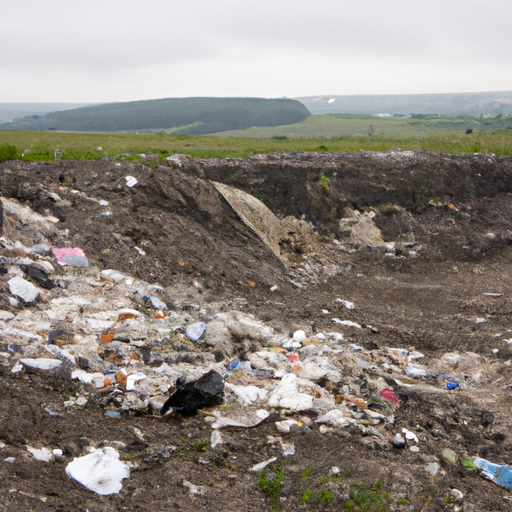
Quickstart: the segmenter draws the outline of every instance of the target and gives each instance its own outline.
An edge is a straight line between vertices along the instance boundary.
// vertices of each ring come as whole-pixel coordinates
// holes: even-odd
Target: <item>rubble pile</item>
[[[125,507],[142,498],[130,483],[154,467],[188,467],[177,475],[181,494],[208,508],[213,490],[198,468],[190,471],[186,454],[194,452],[193,464],[212,476],[218,469],[220,485],[258,494],[257,482],[287,466],[288,497],[307,475],[306,459],[330,467],[320,479],[341,507],[349,498],[350,484],[338,483],[345,471],[350,482],[379,480],[387,474],[386,485],[392,490],[396,506],[428,494],[427,481],[447,491],[440,498],[449,510],[479,510],[466,496],[475,481],[509,490],[511,470],[505,455],[511,420],[502,412],[510,390],[510,331],[507,327],[508,304],[504,287],[489,286],[464,298],[463,309],[420,320],[435,325],[430,334],[416,329],[420,316],[406,292],[417,283],[398,280],[407,265],[427,266],[435,252],[408,228],[393,240],[377,227],[376,211],[392,210],[390,215],[410,216],[403,208],[386,206],[362,211],[346,207],[338,223],[339,234],[321,233],[313,222],[289,216],[272,217],[257,199],[246,201],[248,195],[216,182],[229,203],[219,203],[240,239],[231,290],[255,292],[221,295],[219,282],[205,254],[195,268],[177,254],[171,276],[182,270],[181,278],[164,279],[165,261],[155,251],[162,241],[157,237],[130,238],[120,234],[121,208],[94,194],[71,189],[41,192],[42,204],[49,198],[71,218],[79,204],[92,208],[92,216],[117,223],[112,238],[121,244],[96,251],[86,230],[70,237],[70,229],[81,230],[52,214],[52,208],[33,209],[12,198],[2,198],[3,235],[0,239],[0,371],[13,397],[19,383],[36,383],[34,395],[47,388],[59,392],[59,403],[40,402],[46,418],[53,420],[100,414],[105,433],[92,440],[75,425],[79,446],[59,445],[59,432],[40,443],[27,435],[23,443],[0,433],[1,464],[16,466],[26,456],[99,496],[123,495]],[[124,167],[112,180],[122,183],[111,194],[130,193],[118,203],[134,210],[148,170],[126,174]],[[255,278],[242,264],[253,244],[259,244],[259,255],[272,270]],[[446,324],[466,342],[441,344],[436,337]],[[130,250],[129,265],[111,266],[113,252]],[[425,281],[425,296],[444,294],[443,286]],[[256,500],[247,510],[262,510],[266,505]],[[374,287],[365,295],[355,291],[369,283]],[[381,309],[370,309],[364,300],[382,304]],[[350,287],[338,286],[334,295],[332,285],[350,280]],[[315,492],[317,510],[327,506]],[[189,225],[187,241],[199,236]],[[121,431],[129,431],[132,441],[121,440]],[[303,506],[301,495],[288,506]],[[484,272],[476,265],[469,277]],[[299,303],[292,320],[285,317]],[[151,264],[161,269],[152,277]],[[231,258],[221,249],[222,262]]]

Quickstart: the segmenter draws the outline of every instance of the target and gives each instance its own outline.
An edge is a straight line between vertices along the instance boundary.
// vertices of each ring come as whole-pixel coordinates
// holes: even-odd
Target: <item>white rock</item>
[[[52,370],[57,368],[62,365],[62,361],[55,359],[44,358],[32,359],[30,358],[20,359],[20,363],[27,368],[33,369],[44,370]]]
[[[72,478],[88,489],[101,495],[107,495],[118,493],[122,488],[122,480],[130,477],[129,467],[119,460],[119,453],[114,449],[110,447],[106,447],[100,450],[96,450],[89,454],[83,457],[76,458],[66,466],[66,472],[68,476]]]
[[[39,294],[38,290],[33,284],[19,276],[16,276],[8,281],[9,289],[11,294],[19,298],[26,303],[30,303],[34,302],[37,298]]]
[[[2,311],[4,310],[0,311],[0,321],[7,321],[11,320],[15,316],[13,313],[6,311]]]

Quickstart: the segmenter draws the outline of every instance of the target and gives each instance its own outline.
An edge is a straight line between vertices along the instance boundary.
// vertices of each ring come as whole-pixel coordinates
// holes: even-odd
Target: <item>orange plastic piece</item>
[[[165,319],[165,316],[163,312],[161,311],[156,311],[153,316],[156,319]]]
[[[300,361],[299,355],[298,357],[296,354],[290,354],[287,356],[290,361]]]
[[[302,367],[299,365],[294,365],[293,369],[296,370],[302,370]]]
[[[112,383],[111,379],[109,378],[105,378],[104,382],[104,386],[107,387],[111,385]]]
[[[247,284],[252,288],[255,288],[257,286],[256,282],[249,280],[247,280]]]

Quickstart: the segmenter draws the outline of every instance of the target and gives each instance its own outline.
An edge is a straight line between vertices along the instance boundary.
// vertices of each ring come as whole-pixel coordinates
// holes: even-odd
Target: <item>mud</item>
[[[416,348],[434,362],[448,352],[472,352],[482,356],[482,375],[465,389],[440,394],[426,385],[402,390],[394,424],[417,430],[421,453],[383,447],[348,429],[320,435],[318,430],[292,432],[282,438],[295,444],[295,455],[285,458],[282,510],[343,510],[351,483],[382,481],[395,500],[390,510],[512,510],[511,493],[463,468],[440,459],[441,450],[451,447],[461,459],[464,454],[477,455],[498,463],[511,464],[510,409],[512,347],[501,340],[512,337],[511,255],[512,215],[512,160],[486,155],[459,156],[416,152],[359,154],[295,154],[256,156],[246,160],[193,160],[185,158],[155,170],[144,164],[125,162],[63,162],[55,164],[12,162],[0,163],[0,196],[25,204],[41,215],[57,217],[59,228],[43,227],[39,232],[55,246],[82,247],[93,267],[118,269],[138,278],[187,291],[166,299],[177,309],[196,302],[225,304],[226,308],[251,313],[284,334],[302,328],[312,333],[333,329],[322,308],[364,326],[350,335],[351,343]],[[117,419],[104,417],[104,395],[92,392],[85,409],[61,409],[66,396],[82,389],[65,369],[51,377],[29,373],[20,379],[12,376],[10,365],[0,366],[0,439],[6,446],[0,450],[0,510],[99,511],[136,510],[266,510],[270,505],[248,468],[279,453],[266,436],[278,434],[271,423],[249,429],[231,428],[232,443],[220,452],[196,441],[209,441],[210,431],[201,416],[163,418],[146,414]],[[105,440],[116,440],[125,447],[122,458],[137,464],[119,495],[97,496],[65,476],[65,462]],[[279,256],[245,223],[214,186],[213,181],[236,187],[258,197],[288,228]],[[373,212],[385,243],[396,243],[391,253],[384,245],[347,244],[349,234],[338,221],[356,212]],[[4,211],[3,236],[30,245],[41,241],[28,223],[14,223]],[[32,460],[24,446],[62,446],[65,459],[49,464]],[[333,465],[342,469],[332,502],[322,501],[318,496]],[[19,312],[10,302],[6,282],[0,282],[0,310]],[[444,473],[431,478],[424,465],[437,459]],[[351,312],[333,301],[337,296],[351,299],[358,307]],[[204,495],[193,495],[183,484],[184,479],[204,488]],[[465,494],[462,506],[449,498],[452,487]],[[492,412],[496,420],[490,425],[483,420],[484,412]],[[145,433],[145,445],[133,433],[133,426]],[[309,503],[301,499],[308,487],[315,495]],[[126,176],[136,177],[137,186],[126,187]],[[328,191],[321,183],[320,176],[328,177]],[[44,409],[62,411],[53,418]],[[99,200],[108,201],[108,206],[98,207]],[[302,476],[309,465],[313,475]],[[401,497],[409,504],[396,504]]]

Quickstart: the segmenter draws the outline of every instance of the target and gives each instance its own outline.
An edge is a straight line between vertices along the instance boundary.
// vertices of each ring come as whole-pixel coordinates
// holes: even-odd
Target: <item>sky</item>
[[[217,97],[296,97],[321,95],[400,94],[497,91],[512,91],[512,2],[507,0],[258,0],[2,0],[0,26],[0,102],[111,102],[174,97],[212,96]]]

